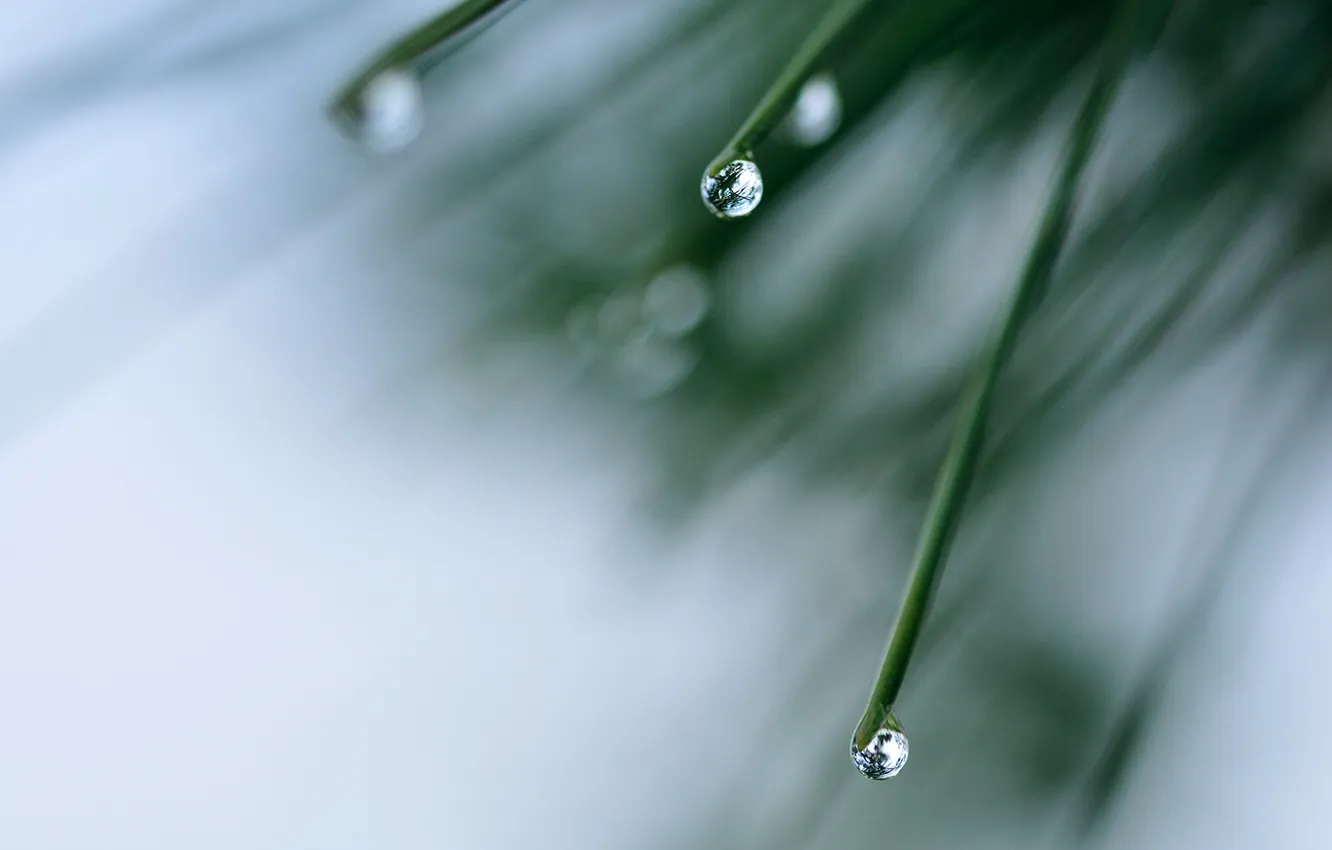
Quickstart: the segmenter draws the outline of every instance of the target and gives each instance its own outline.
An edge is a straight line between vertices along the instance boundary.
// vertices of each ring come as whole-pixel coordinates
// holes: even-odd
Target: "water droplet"
[[[850,750],[851,758],[861,772],[870,779],[881,780],[897,775],[905,765],[908,757],[908,740],[903,732],[885,727],[878,730],[864,750],[857,748],[854,736],[851,741]]]
[[[833,77],[828,74],[820,74],[810,78],[804,85],[783,124],[784,135],[797,144],[812,147],[827,141],[838,130],[842,117],[842,103],[839,89]]]
[[[359,132],[362,142],[375,153],[390,154],[402,151],[418,137],[424,126],[424,99],[421,84],[416,75],[408,71],[394,68],[381,72],[368,83],[361,95],[360,102],[362,114]]]
[[[665,270],[656,276],[647,286],[643,300],[643,313],[656,331],[673,336],[681,336],[690,332],[700,323],[709,310],[712,296],[702,272],[690,265],[680,265]]]
[[[727,164],[715,173],[705,172],[701,185],[701,194],[708,209],[720,218],[734,218],[748,215],[758,206],[763,194],[763,180],[757,165],[749,160],[737,159]]]

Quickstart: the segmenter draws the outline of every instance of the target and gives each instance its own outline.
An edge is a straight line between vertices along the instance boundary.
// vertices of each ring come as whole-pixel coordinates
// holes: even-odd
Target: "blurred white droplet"
[[[361,141],[375,153],[390,154],[402,151],[418,137],[424,127],[424,98],[420,81],[415,74],[401,69],[390,69],[380,73],[369,82],[361,95],[362,120],[359,130]]]
[[[738,159],[729,163],[715,174],[705,172],[701,184],[701,193],[705,204],[713,214],[726,219],[746,216],[760,204],[763,193],[763,182],[761,174],[756,164],[748,160]]]
[[[642,303],[637,294],[622,293],[611,296],[603,303],[597,314],[597,331],[605,343],[612,345],[622,344],[642,325]]]
[[[698,360],[697,352],[679,340],[642,330],[629,339],[621,349],[619,365],[623,378],[636,395],[645,398],[661,395],[677,387],[693,370]]]
[[[853,735],[850,748],[851,758],[861,772],[870,779],[881,780],[897,775],[903,769],[908,757],[908,741],[904,733],[890,728],[881,728],[875,734],[869,743],[863,750],[858,748]]]
[[[810,78],[804,85],[783,124],[782,128],[785,135],[797,144],[810,147],[826,142],[838,130],[842,117],[842,103],[839,89],[833,77],[828,74],[820,74]]]
[[[711,294],[702,272],[692,266],[680,265],[662,271],[648,285],[644,294],[642,310],[647,320],[657,332],[668,335],[679,336],[686,334],[695,328],[707,313],[711,302]]]

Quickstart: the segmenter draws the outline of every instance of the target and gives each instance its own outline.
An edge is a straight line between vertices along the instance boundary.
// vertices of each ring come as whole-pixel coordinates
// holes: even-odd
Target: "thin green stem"
[[[394,68],[406,68],[417,64],[425,56],[438,48],[451,42],[457,43],[517,5],[517,0],[464,0],[411,31],[386,47],[360,70],[335,96],[330,109],[336,117],[358,123],[362,115],[361,98],[365,89],[377,75]]]
[[[752,158],[754,150],[784,117],[824,55],[839,37],[874,0],[835,0],[727,144],[708,166],[707,173],[717,175],[731,160]],[[893,28],[899,35],[898,43],[914,49],[953,20],[956,12],[974,0],[912,0],[902,4],[896,13]]]
[[[894,715],[892,711],[921,632],[978,465],[987,420],[997,381],[1015,346],[1024,321],[1044,297],[1067,238],[1073,209],[1085,169],[1137,38],[1137,9],[1146,0],[1129,0],[1122,6],[1118,24],[1071,131],[1063,166],[1003,322],[982,357],[959,408],[959,414],[927,513],[905,594],[866,710],[853,735],[857,747],[866,747],[877,730]]]
[[[752,151],[784,116],[821,57],[840,33],[870,4],[871,0],[836,0],[802,44],[717,158],[709,165],[708,172],[713,175],[733,159],[752,157]]]

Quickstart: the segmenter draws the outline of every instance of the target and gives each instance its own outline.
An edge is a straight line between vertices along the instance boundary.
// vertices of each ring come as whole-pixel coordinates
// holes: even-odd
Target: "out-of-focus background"
[[[845,750],[876,670],[960,388],[1026,253],[1068,123],[1114,5],[1033,0],[983,4],[947,30],[912,41],[900,1],[880,3],[831,57],[843,118],[833,138],[810,147],[787,128],[758,150],[767,195],[751,219],[721,223],[699,203],[698,176],[806,34],[824,5],[793,0],[525,2],[427,75],[423,135],[398,157],[373,156],[325,119],[328,98],[382,44],[440,9],[428,1],[18,0],[0,9],[0,847],[27,850],[361,848],[1326,847],[1331,840],[1327,667],[1331,655],[1332,291],[1329,264],[1332,24],[1324,2],[1178,2],[1153,50],[1138,58],[1115,106],[1056,286],[1005,375],[982,475],[898,712],[911,737],[911,763],[886,784],[862,780]]]

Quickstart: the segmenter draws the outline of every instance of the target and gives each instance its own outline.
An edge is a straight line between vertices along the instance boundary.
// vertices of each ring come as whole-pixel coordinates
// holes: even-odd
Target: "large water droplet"
[[[359,133],[362,142],[375,153],[388,154],[400,152],[411,144],[420,134],[424,125],[424,97],[418,76],[408,71],[394,68],[386,70],[375,76],[366,86],[361,95],[360,102],[362,115]]]
[[[763,195],[763,180],[757,165],[749,160],[738,159],[730,162],[715,173],[705,172],[701,185],[701,194],[706,205],[711,212],[721,218],[735,218],[747,215],[757,207]]]
[[[810,147],[826,142],[836,131],[842,120],[842,103],[839,89],[833,77],[828,74],[820,74],[812,77],[805,83],[782,126],[785,135],[797,144]]]
[[[903,769],[908,757],[908,740],[903,732],[885,727],[879,729],[864,749],[859,749],[853,736],[850,747],[851,758],[861,772],[870,779],[881,780],[897,775]]]
[[[673,336],[681,336],[690,332],[700,323],[709,310],[712,296],[702,272],[690,265],[679,265],[662,271],[648,284],[643,297],[643,312],[647,320],[657,332]]]

